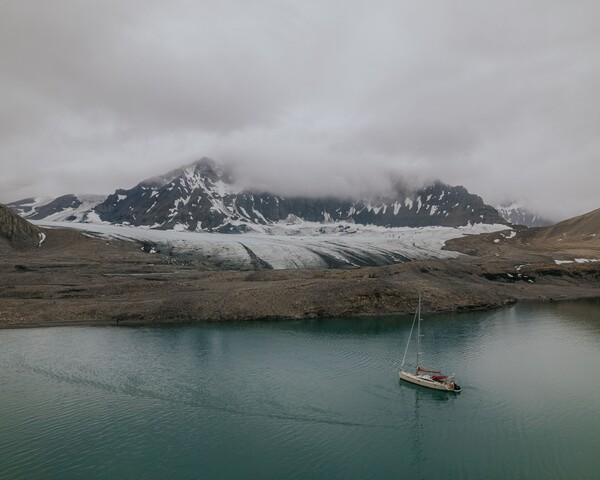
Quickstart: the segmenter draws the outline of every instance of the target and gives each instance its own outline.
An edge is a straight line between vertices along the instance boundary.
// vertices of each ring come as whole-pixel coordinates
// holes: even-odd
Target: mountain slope
[[[105,195],[68,194],[56,198],[46,197],[29,198],[14,202],[9,203],[7,206],[24,218],[31,220],[39,220],[43,219],[55,221],[92,221],[96,217],[88,218],[88,214],[92,212],[95,207],[106,199]]]
[[[505,220],[514,225],[523,225],[529,227],[545,227],[554,223],[528,210],[517,203],[514,203],[496,206],[495,208]]]
[[[542,257],[547,262],[549,258],[554,263],[569,264],[590,262],[595,265],[600,261],[600,209],[572,218],[547,227],[536,227],[532,228],[516,227],[509,231],[499,231],[492,233],[452,239],[446,243],[445,248],[470,255],[498,255],[514,259],[515,263],[520,262],[524,265],[528,264],[539,263]],[[596,278],[600,278],[600,272],[595,272]]]
[[[506,223],[494,208],[484,204],[481,198],[468,192],[464,187],[452,187],[439,182],[414,192],[397,190],[394,198],[372,200],[351,201],[332,198],[319,198],[285,197],[268,193],[237,191],[231,178],[214,162],[208,159],[202,159],[166,175],[144,181],[128,190],[119,189],[94,209],[102,221],[163,229],[223,232],[239,232],[249,230],[258,225],[266,225],[278,222],[295,222],[302,221],[326,223],[339,221],[388,227],[457,226],[473,223]]]
[[[46,236],[42,229],[25,220],[16,214],[10,209],[0,203],[0,238],[15,248],[23,249],[40,246]]]
[[[31,198],[8,204],[11,208],[25,218],[36,220],[87,222],[105,222],[114,224],[140,226],[158,229],[235,233],[253,230],[262,231],[266,225],[312,222],[319,224],[339,222],[388,227],[462,226],[475,223],[500,224],[507,223],[493,207],[485,204],[481,198],[468,192],[463,186],[451,186],[437,182],[417,190],[410,190],[398,184],[394,192],[386,197],[358,200],[348,200],[331,197],[323,198],[286,197],[265,192],[241,191],[228,173],[212,160],[205,158],[162,175],[150,178],[129,189],[119,189],[107,197],[88,195],[64,195],[53,200],[46,198]]]
[[[548,227],[540,228],[535,230],[535,238],[540,239],[571,240],[575,239],[586,240],[600,240],[600,208],[593,211],[576,217],[571,218]]]

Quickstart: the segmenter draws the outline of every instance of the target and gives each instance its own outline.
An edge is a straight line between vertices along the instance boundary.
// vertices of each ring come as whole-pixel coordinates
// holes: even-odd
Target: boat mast
[[[419,297],[417,313],[418,318],[417,321],[417,349],[416,362],[417,374],[420,365],[419,362],[420,339],[420,328],[421,318],[420,314],[421,310],[421,296],[419,293]]]
[[[417,309],[414,316],[410,331],[409,336],[407,343],[402,361],[401,367],[401,371],[402,371],[404,366],[407,354],[415,324],[416,321],[419,314],[419,309]]]

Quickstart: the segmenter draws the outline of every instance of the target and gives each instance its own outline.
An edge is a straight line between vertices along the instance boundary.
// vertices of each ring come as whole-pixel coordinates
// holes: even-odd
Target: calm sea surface
[[[352,319],[162,328],[73,328],[0,330],[0,479],[138,478],[269,479],[596,479],[600,478],[600,302],[580,302],[555,304],[524,304],[493,312],[424,317],[422,347],[427,366],[455,372],[464,392],[458,395],[428,390],[398,382],[398,372],[412,318]]]

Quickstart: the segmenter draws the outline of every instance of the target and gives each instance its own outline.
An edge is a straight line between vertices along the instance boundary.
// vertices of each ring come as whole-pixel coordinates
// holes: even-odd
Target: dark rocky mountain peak
[[[229,176],[220,166],[210,159],[204,158],[185,166],[171,171],[164,175],[147,179],[129,190],[119,189],[96,207],[95,211],[103,221],[135,225],[142,225],[165,229],[204,230],[211,231],[222,224],[223,218],[231,213],[224,203],[231,203],[234,189]]]
[[[76,221],[89,221],[95,219],[93,214],[91,219],[87,217],[92,212],[94,207],[105,200],[106,195],[72,194],[68,194],[53,199],[48,197],[29,198],[7,204],[9,208],[22,217],[31,220]]]
[[[119,189],[107,197],[67,195],[51,200],[29,199],[11,204],[11,208],[23,216],[38,220],[91,222],[102,221],[111,223],[163,229],[235,233],[250,230],[262,230],[260,226],[277,224],[322,223],[340,222],[387,227],[459,226],[478,223],[507,223],[495,209],[462,186],[452,186],[436,181],[419,188],[397,179],[394,192],[388,195],[369,199],[353,199],[329,197],[286,197],[267,192],[241,191],[235,186],[233,177],[217,163],[207,158],[203,158],[162,175],[149,178],[129,189]]]
[[[67,209],[76,209],[82,204],[81,200],[75,195],[71,194],[67,194],[59,197],[40,207],[27,218],[34,220],[42,219]]]
[[[514,225],[523,225],[529,227],[542,227],[551,225],[553,222],[531,211],[515,202],[510,202],[495,207],[497,211],[501,214],[504,219]]]
[[[266,192],[262,193],[236,190],[231,176],[212,160],[205,158],[160,176],[149,179],[128,190],[119,189],[94,209],[101,220],[114,223],[149,226],[153,228],[221,232],[242,232],[259,225],[267,225],[293,218],[295,222],[346,222],[387,227],[455,226],[471,223],[506,223],[494,208],[484,203],[480,196],[471,194],[463,186],[453,187],[438,181],[419,189],[409,189],[398,184],[395,194],[390,198],[364,200],[352,200],[333,198],[284,197]]]
[[[213,160],[206,157],[172,170],[163,175],[151,177],[141,182],[140,185],[151,187],[160,187],[173,182],[181,178],[189,179],[194,178],[205,178],[214,182],[222,180],[228,183],[232,183],[232,179],[224,170],[220,165]]]

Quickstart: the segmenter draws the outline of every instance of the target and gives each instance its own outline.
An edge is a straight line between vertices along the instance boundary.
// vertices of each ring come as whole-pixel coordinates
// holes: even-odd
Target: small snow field
[[[600,259],[590,259],[580,258],[576,258],[572,260],[554,260],[555,264],[560,265],[565,264],[580,263],[578,264],[589,263],[593,263],[600,262]]]
[[[342,223],[321,224],[304,222],[292,224],[280,223],[261,226],[261,231],[241,234],[228,234],[165,230],[97,223],[58,222],[41,220],[33,223],[46,228],[69,228],[81,230],[88,235],[106,239],[117,239],[142,243],[146,252],[172,256],[179,260],[199,260],[213,264],[225,269],[250,269],[254,268],[299,269],[339,268],[386,265],[421,259],[441,259],[458,257],[460,253],[442,250],[446,241],[454,238],[510,229],[506,225],[494,224],[479,224],[456,227],[389,228]]]

